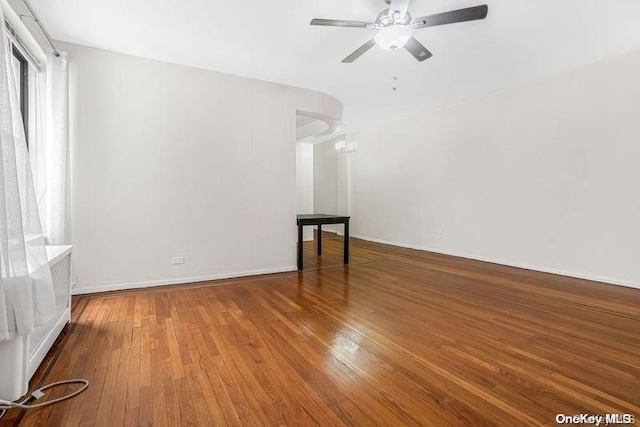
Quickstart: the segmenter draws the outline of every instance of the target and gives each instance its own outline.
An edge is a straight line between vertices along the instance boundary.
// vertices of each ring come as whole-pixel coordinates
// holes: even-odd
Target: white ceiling
[[[341,99],[345,108],[345,123],[353,130],[420,110],[445,106],[493,92],[554,73],[634,50],[640,49],[640,0],[490,0],[487,20],[418,30],[416,36],[435,56],[420,64],[404,50],[394,54],[375,47],[353,64],[342,64],[341,60],[374,35],[372,30],[308,26],[313,17],[372,21],[385,6],[384,0],[281,0],[270,2],[262,0],[227,1],[195,0],[172,1],[168,0],[29,0],[55,39],[156,59],[318,90]],[[413,0],[409,10],[415,17],[484,3],[472,0]],[[396,92],[391,89],[394,75],[398,77]]]
[[[303,139],[312,138],[317,135],[321,134],[329,129],[329,124],[319,119],[308,116],[297,114],[296,119],[297,126],[296,129],[296,141],[300,143]]]
[[[318,144],[334,140],[338,137],[343,136],[347,131],[341,120],[320,113],[303,111],[298,110],[296,113],[296,141],[299,143],[305,143]]]

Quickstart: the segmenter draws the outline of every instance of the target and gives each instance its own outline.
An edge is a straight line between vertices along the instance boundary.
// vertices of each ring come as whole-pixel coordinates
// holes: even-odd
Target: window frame
[[[36,87],[38,79],[38,75],[43,72],[41,64],[24,45],[17,36],[15,32],[8,22],[5,23],[8,30],[9,42],[11,50],[11,57],[17,61],[19,65],[20,76],[15,76],[21,80],[18,89],[18,99],[20,106],[20,114],[22,121],[27,149],[28,151],[30,145],[35,147],[35,141],[30,141],[30,137],[34,137],[33,132],[38,133],[34,127],[40,119],[36,116],[40,115],[36,107],[39,101],[36,99],[38,91]]]
[[[29,70],[30,64],[28,60],[13,41],[11,44],[13,57],[18,61],[19,65],[20,78],[18,92],[21,113],[27,149],[29,148],[29,117],[30,113],[29,106]]]

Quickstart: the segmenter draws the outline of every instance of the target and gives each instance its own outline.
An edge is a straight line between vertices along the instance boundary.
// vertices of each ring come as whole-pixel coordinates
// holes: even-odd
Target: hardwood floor
[[[305,245],[305,272],[75,297],[72,321],[32,381],[32,387],[62,379],[82,376],[92,382],[88,390],[72,400],[31,412],[11,410],[2,424],[27,426],[126,425],[363,425],[555,425],[555,414],[587,414],[628,413],[640,417],[640,290],[619,287],[411,250],[352,240],[352,264],[346,268],[341,262],[341,239],[328,234],[323,241],[325,254],[318,259],[312,242]]]

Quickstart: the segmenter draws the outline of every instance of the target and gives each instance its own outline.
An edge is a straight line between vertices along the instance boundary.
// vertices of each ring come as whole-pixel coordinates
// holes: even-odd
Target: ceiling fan
[[[419,61],[423,61],[431,57],[432,53],[413,36],[413,31],[424,28],[455,23],[484,19],[488,12],[488,6],[484,5],[455,10],[413,19],[408,10],[410,0],[385,0],[389,7],[378,14],[374,22],[369,22],[327,19],[313,19],[309,24],[316,26],[331,26],[370,29],[377,30],[375,36],[344,59],[342,63],[352,63],[375,45],[378,44],[382,49],[392,51],[404,47]]]

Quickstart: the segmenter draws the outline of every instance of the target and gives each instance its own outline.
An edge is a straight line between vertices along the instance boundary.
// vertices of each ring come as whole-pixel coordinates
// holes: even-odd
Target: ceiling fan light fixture
[[[413,30],[410,26],[398,25],[392,25],[394,26],[385,27],[379,30],[374,37],[376,44],[385,50],[390,51],[399,49],[405,46],[413,34]]]

